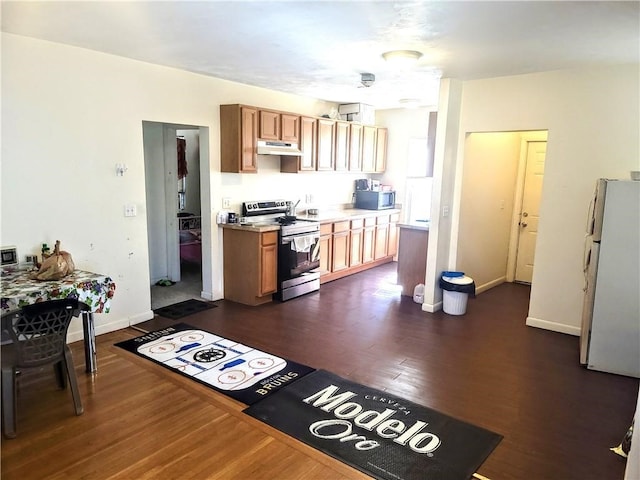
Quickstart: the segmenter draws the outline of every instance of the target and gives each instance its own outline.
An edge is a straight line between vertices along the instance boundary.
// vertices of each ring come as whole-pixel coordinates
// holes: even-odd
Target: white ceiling
[[[588,66],[605,63],[638,63],[640,59],[640,1],[567,2],[563,1],[518,2],[400,1],[171,1],[43,2],[2,0],[2,31],[72,45],[266,88],[339,103],[365,103],[378,108],[397,108],[400,99],[419,99],[422,105],[436,105],[439,79],[443,77],[466,80]],[[417,65],[407,70],[392,70],[381,57],[382,52],[394,49],[411,49],[424,53]],[[364,72],[376,74],[374,86],[360,87],[360,75]]]

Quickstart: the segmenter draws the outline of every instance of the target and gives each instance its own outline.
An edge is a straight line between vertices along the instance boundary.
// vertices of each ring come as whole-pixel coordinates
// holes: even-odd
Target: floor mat
[[[501,440],[502,436],[384,392],[354,383],[322,370],[318,370],[244,410],[248,414],[315,448],[324,452],[358,469],[375,478],[387,480],[468,480]]]
[[[154,310],[154,313],[160,316],[170,319],[179,319],[206,310],[217,307],[215,304],[194,299],[191,299]]]
[[[183,323],[180,323],[167,328],[151,332],[115,345],[192,379],[230,397],[249,405],[267,397],[281,388],[291,384],[314,370],[313,368],[288,360]]]

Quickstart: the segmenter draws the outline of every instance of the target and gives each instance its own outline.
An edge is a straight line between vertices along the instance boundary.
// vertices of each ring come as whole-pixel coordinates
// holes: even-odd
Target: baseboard
[[[490,289],[499,285],[506,282],[506,278],[507,277],[503,276],[501,277],[496,279],[479,286],[476,286],[476,294],[479,294]]]
[[[132,325],[146,321],[154,318],[154,314],[152,310],[147,311],[129,318],[122,318],[111,322],[103,323],[96,323],[95,328],[95,332],[96,336],[127,328]],[[83,341],[84,339],[82,324],[81,321],[77,323],[78,327],[73,330],[70,329],[67,336],[67,342],[70,343],[77,341]],[[110,318],[110,314],[103,316],[94,315],[94,320],[99,319],[101,320]]]
[[[430,313],[434,313],[442,309],[442,302],[439,302],[435,304],[431,304],[423,303],[421,309],[426,312]]]
[[[571,335],[580,337],[581,332],[580,327],[575,327],[567,325],[535,318],[531,317],[527,317],[526,324],[528,326],[552,331]]]

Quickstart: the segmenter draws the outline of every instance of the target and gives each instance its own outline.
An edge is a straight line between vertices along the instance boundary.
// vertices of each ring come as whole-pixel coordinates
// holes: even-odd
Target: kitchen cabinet
[[[351,123],[350,127],[349,142],[349,171],[353,171],[358,172],[362,171],[362,137],[363,125]]]
[[[281,120],[281,140],[284,142],[299,143],[300,121],[300,116],[291,114],[282,113],[280,116]]]
[[[263,140],[271,140],[295,143],[299,143],[300,116],[296,115],[265,110],[259,110],[259,138]]]
[[[381,173],[385,172],[386,168],[386,158],[387,146],[388,130],[385,128],[377,128],[376,137],[375,160],[375,167],[374,169],[376,173]]]
[[[349,255],[350,225],[350,221],[345,221],[333,223],[332,244],[331,272],[338,272],[349,267]]]
[[[302,116],[294,113],[282,112],[243,105],[220,105],[221,172],[238,173],[257,173],[257,140],[278,141],[296,143],[302,152],[302,156],[280,155],[280,172],[295,173],[302,171],[344,171],[374,173],[383,173],[386,168],[386,152],[388,133],[386,128],[319,117]]]
[[[332,255],[332,236],[333,224],[329,223],[320,225],[320,262],[319,269],[321,276],[331,273]]]
[[[388,237],[388,246],[387,255],[396,257],[398,250],[398,224],[400,216],[398,212],[390,215],[390,219]]]
[[[256,147],[258,134],[258,110],[253,107],[238,105],[221,105],[220,110],[221,140],[220,138],[221,171],[235,173],[257,173],[256,163],[257,159]]]
[[[375,172],[376,143],[377,141],[377,127],[365,125],[362,132],[362,172],[372,173]]]
[[[349,267],[356,267],[363,264],[363,245],[364,223],[363,219],[351,220],[351,227],[349,245]]]
[[[362,261],[364,265],[374,261],[375,249],[375,240],[376,232],[375,217],[369,217],[364,220],[363,237],[363,244],[362,253],[363,257]]]
[[[248,305],[258,305],[272,301],[272,295],[277,289],[277,244],[278,234],[277,230],[258,232],[229,228],[223,228],[223,263],[224,285],[224,298],[229,300]]]
[[[259,138],[265,140],[280,140],[280,114],[272,111],[260,110],[259,113]]]
[[[395,250],[396,234],[397,222],[400,214],[396,212],[390,213],[386,211],[367,214],[320,224],[320,257],[321,283],[323,283],[347,276],[394,260]]]
[[[335,131],[335,121],[330,119],[321,118],[317,120],[317,146],[316,153],[317,171],[327,171],[334,170],[334,153]]]
[[[374,253],[374,260],[377,260],[386,256],[387,256],[388,248],[389,220],[389,215],[380,215],[376,220],[375,236]]]
[[[401,294],[407,296],[413,296],[413,292],[416,285],[425,283],[426,271],[426,263],[429,231],[425,228],[419,228],[400,225],[399,230],[398,263],[397,282],[402,287]]]
[[[343,121],[336,121],[335,126],[335,142],[334,155],[335,171],[347,171],[349,168],[349,143],[350,127],[349,122]]]

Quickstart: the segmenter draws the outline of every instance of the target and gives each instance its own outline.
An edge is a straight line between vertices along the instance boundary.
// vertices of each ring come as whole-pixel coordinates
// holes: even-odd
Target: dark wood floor
[[[219,307],[179,320],[247,344],[397,395],[504,435],[504,439],[478,471],[489,479],[622,479],[625,460],[608,450],[619,443],[633,418],[639,380],[584,369],[578,365],[578,338],[524,326],[528,308],[529,287],[505,283],[470,300],[466,316],[424,313],[409,297],[400,297],[395,283],[395,264],[391,264],[323,285],[320,292],[286,302],[251,308],[220,300]],[[86,414],[74,417],[68,391],[56,391],[54,380],[25,382],[20,392],[18,439],[2,441],[2,479],[51,478],[362,478],[361,474],[241,414],[242,405],[169,371],[115,347],[112,343],[141,334],[131,328],[98,337],[99,373],[93,377],[84,373],[81,342],[73,345]],[[150,331],[177,322],[159,317],[140,326]]]

